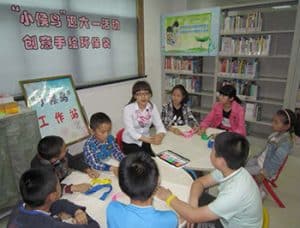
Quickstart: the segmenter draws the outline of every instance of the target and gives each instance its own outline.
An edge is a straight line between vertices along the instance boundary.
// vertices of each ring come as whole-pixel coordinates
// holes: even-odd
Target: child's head
[[[44,159],[50,161],[50,163],[54,163],[55,161],[63,159],[65,156],[67,151],[66,146],[63,139],[61,137],[57,136],[46,136],[39,141],[37,151],[38,149],[38,154]]]
[[[97,139],[101,142],[105,142],[107,138],[110,134],[111,132],[112,124],[111,120],[107,114],[100,112],[97,113],[93,114],[90,119],[90,128],[92,129],[93,133]]]
[[[34,209],[42,206],[47,205],[50,207],[52,203],[59,199],[61,195],[61,188],[58,180],[56,176],[52,170],[43,168],[41,169],[31,169],[27,171],[21,176],[19,184],[20,191],[23,201],[30,207]]]
[[[290,133],[294,133],[299,136],[300,135],[300,131],[299,127],[300,123],[299,116],[295,115],[295,113],[289,109],[282,109],[278,111],[277,112],[273,117],[272,124],[272,126],[273,130],[279,132],[284,132],[289,131]]]
[[[224,167],[225,162],[227,167],[233,170],[236,170],[243,166],[244,166],[248,156],[249,150],[249,144],[246,138],[243,136],[237,133],[229,132],[224,132],[219,134],[218,134],[215,139],[214,146],[211,156],[211,160],[214,166],[218,169],[221,167]]]
[[[178,105],[182,105],[188,102],[189,96],[188,98],[188,93],[183,85],[177,84],[179,85],[174,86],[171,92],[172,94],[172,100],[173,104]]]
[[[156,164],[154,160],[147,154],[143,152],[139,152],[127,155],[121,162],[119,168],[119,183],[121,190],[129,196],[131,200],[137,200],[143,202],[147,200],[152,196],[156,189],[158,184],[159,176],[159,172]]]
[[[145,104],[143,103],[148,103],[150,99],[152,96],[152,91],[151,87],[149,83],[145,81],[138,81],[133,85],[132,90],[132,97],[129,103],[132,103],[136,101],[139,103]]]
[[[219,96],[219,101],[224,104],[229,103],[231,103],[233,101],[237,101],[235,102],[241,103],[240,99],[236,96],[236,90],[234,86],[229,84],[225,84],[227,85],[222,86],[219,91],[220,95]]]

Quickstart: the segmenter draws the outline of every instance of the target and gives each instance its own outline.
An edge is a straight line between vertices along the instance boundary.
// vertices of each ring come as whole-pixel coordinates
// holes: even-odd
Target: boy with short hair
[[[170,228],[174,228],[178,226],[178,219],[176,215],[173,211],[160,211],[153,208],[152,204],[153,196],[158,185],[159,177],[159,172],[155,161],[147,154],[143,152],[133,153],[128,155],[121,161],[119,169],[119,184],[122,191],[130,197],[130,204],[127,205],[117,201],[112,201],[107,208],[107,223],[108,227],[119,228],[131,228],[135,227],[144,228],[148,227],[163,228],[167,227]]]
[[[191,223],[200,223],[214,221],[212,227],[222,227],[257,228],[262,226],[262,204],[258,188],[252,176],[243,168],[248,156],[249,144],[245,137],[239,134],[230,132],[225,132],[217,135],[211,154],[211,161],[216,170],[205,176],[199,178],[193,182],[190,192],[189,204],[180,200],[168,190],[162,187],[158,188],[157,197],[164,200],[182,217]],[[205,201],[206,195],[211,196],[203,192],[205,189],[218,184],[219,186],[219,195],[211,201],[202,206],[201,201]],[[200,201],[200,207],[198,207],[198,200],[201,195]]]
[[[39,141],[38,148],[38,152],[36,156],[32,159],[31,164],[31,168],[46,168],[54,171],[59,180],[61,181],[67,176],[71,173],[71,169],[79,170],[88,174],[92,178],[98,177],[99,173],[96,171],[91,169],[83,160],[82,154],[75,156],[69,154],[63,139],[58,136],[46,136]],[[62,185],[64,193],[81,192],[85,192],[90,188],[90,184],[82,183],[84,184],[72,185]]]
[[[65,228],[95,228],[99,227],[98,223],[86,214],[85,207],[78,206],[66,200],[59,200],[61,193],[61,188],[58,179],[52,171],[48,169],[43,168],[41,169],[31,169],[25,172],[21,177],[19,186],[21,195],[23,200],[13,211],[8,222],[8,228],[14,228],[18,227],[27,228],[37,227],[50,228],[56,227]],[[59,220],[61,213],[67,214],[72,217],[75,224],[70,224]]]
[[[90,127],[92,131],[93,135],[87,140],[83,148],[84,157],[87,164],[93,168],[97,170],[108,171],[112,171],[116,176],[118,172],[118,168],[115,166],[109,165],[105,163],[105,160],[111,157],[115,158],[117,161],[121,161],[124,157],[124,155],[121,151],[114,138],[111,134],[112,123],[110,118],[104,113],[99,112],[92,115],[90,119]]]

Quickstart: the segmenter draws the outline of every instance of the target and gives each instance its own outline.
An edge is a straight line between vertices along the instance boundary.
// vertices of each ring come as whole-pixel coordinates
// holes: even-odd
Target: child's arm
[[[65,213],[68,214],[73,217],[78,225],[78,226],[75,227],[81,228],[86,227],[97,228],[99,227],[98,223],[89,216],[85,211],[85,207],[80,206],[76,205],[69,201],[64,199],[60,200],[58,200],[54,202],[51,206],[50,210],[51,216],[58,215],[61,213]],[[65,223],[64,227],[74,227],[74,225],[69,224]],[[79,225],[81,224],[82,226]]]
[[[99,160],[96,156],[96,152],[90,145],[86,144],[83,149],[83,151],[86,163],[91,167],[96,170],[109,171],[111,166],[104,163]]]
[[[114,157],[117,161],[121,161],[125,156],[120,149],[119,145],[116,143],[114,137],[112,141],[112,145],[113,147],[111,152],[112,152],[113,159]],[[111,137],[113,137],[112,135]]]
[[[198,122],[194,116],[189,106],[185,106],[187,107],[187,113],[186,113],[188,121],[189,126],[195,129],[195,128],[199,127],[199,123]]]
[[[167,202],[180,216],[186,220],[191,223],[197,223],[215,220],[217,220],[219,217],[211,211],[208,207],[209,206],[198,207],[194,207],[182,201],[172,194],[171,191],[166,189],[162,187],[159,187],[157,193],[158,198],[159,198]]]

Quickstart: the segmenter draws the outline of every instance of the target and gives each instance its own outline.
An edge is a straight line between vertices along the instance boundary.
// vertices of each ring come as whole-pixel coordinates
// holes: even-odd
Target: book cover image
[[[182,167],[187,164],[190,160],[170,150],[165,150],[167,151],[163,151],[156,155],[159,157],[159,158],[173,166],[178,167]]]

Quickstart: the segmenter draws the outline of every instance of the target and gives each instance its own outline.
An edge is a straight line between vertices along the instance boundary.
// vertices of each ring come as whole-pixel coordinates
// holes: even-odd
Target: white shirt
[[[208,205],[209,208],[212,212],[220,217],[220,220],[224,228],[260,228],[262,225],[262,204],[258,187],[251,175],[242,167],[230,175],[224,178],[223,174],[218,170],[213,171],[211,174],[214,180],[219,183],[219,193],[216,199]]]
[[[123,112],[123,120],[125,128],[122,138],[122,141],[129,144],[136,144],[140,146],[142,145],[142,141],[137,140],[143,136],[149,136],[149,131],[152,124],[155,126],[157,133],[166,133],[165,128],[161,120],[160,115],[155,105],[148,103],[143,111],[140,110],[137,103],[135,102],[124,107]]]

